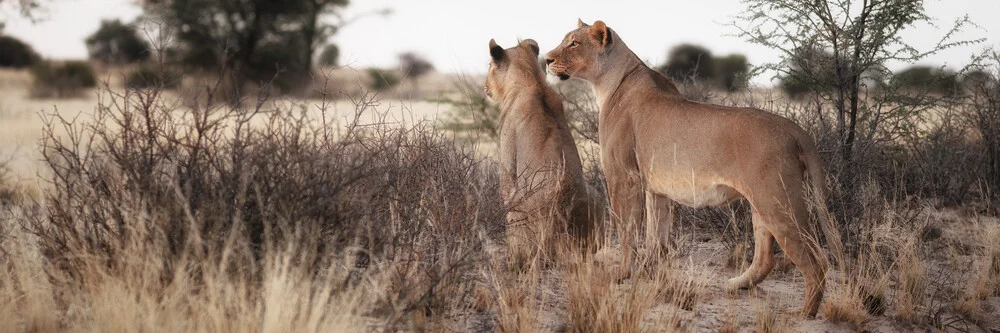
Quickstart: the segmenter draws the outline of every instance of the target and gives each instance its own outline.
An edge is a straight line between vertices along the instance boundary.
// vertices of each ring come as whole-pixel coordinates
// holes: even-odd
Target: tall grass
[[[355,109],[347,114],[336,114],[323,103],[313,106],[271,102],[265,94],[231,107],[216,103],[215,85],[188,106],[166,98],[158,88],[117,90],[106,86],[100,92],[100,102],[89,122],[79,122],[55,112],[46,114],[42,159],[52,176],[43,201],[14,206],[5,217],[4,230],[23,230],[18,236],[5,237],[2,247],[28,253],[4,256],[3,297],[25,311],[4,312],[16,327],[45,324],[74,331],[350,331],[365,327],[395,330],[433,321],[465,308],[477,276],[472,264],[482,260],[484,244],[502,234],[504,209],[499,197],[494,167],[489,161],[475,157],[426,125],[400,126],[383,122],[362,124],[361,115],[372,112],[378,96],[369,92],[355,99]]]

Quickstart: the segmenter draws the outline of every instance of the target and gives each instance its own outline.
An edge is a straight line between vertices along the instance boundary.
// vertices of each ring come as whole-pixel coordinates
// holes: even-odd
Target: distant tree
[[[288,90],[297,89],[297,85],[308,83],[315,47],[324,43],[338,29],[336,25],[323,18],[337,14],[338,10],[347,4],[347,0],[245,0],[241,1],[225,0],[148,0],[143,3],[147,11],[163,21],[166,26],[180,27],[176,33],[182,62],[189,66],[204,68],[227,68],[233,72],[233,88],[240,89],[245,83],[270,81],[277,76],[280,81],[275,83],[281,88]]]
[[[17,68],[22,68],[29,67],[35,64],[42,58],[35,52],[31,46],[14,37],[10,36],[0,35],[0,50],[4,50],[0,54],[0,67]]]
[[[927,66],[912,66],[896,73],[893,77],[894,83],[903,88],[911,91],[926,92],[932,92],[944,95],[953,95],[959,87],[958,84],[958,76],[956,73],[938,68]]]
[[[434,65],[418,54],[411,52],[406,52],[399,55],[400,66],[404,76],[417,80],[420,77],[434,70]]]
[[[335,44],[329,44],[323,48],[319,56],[318,63],[320,66],[329,67],[334,67],[339,65],[339,61],[340,53],[339,47]]]
[[[746,87],[746,76],[749,72],[749,65],[747,59],[744,55],[736,54],[733,54],[722,57],[714,58],[714,64],[716,68],[715,76],[718,80],[722,88],[730,91],[734,91]]]
[[[690,44],[682,44],[672,48],[668,54],[668,58],[666,63],[659,67],[659,71],[665,75],[677,81],[683,81],[691,79],[698,80],[711,80],[715,75],[715,67],[714,60],[710,51],[701,46]]]
[[[150,45],[138,32],[133,24],[123,24],[119,19],[113,20],[103,20],[98,30],[85,40],[90,58],[106,64],[126,64],[144,61],[150,58]]]
[[[968,72],[961,76],[960,85],[963,90],[971,90],[979,87],[988,86],[992,83],[997,81],[997,78],[995,77],[989,72],[982,69],[976,69]]]

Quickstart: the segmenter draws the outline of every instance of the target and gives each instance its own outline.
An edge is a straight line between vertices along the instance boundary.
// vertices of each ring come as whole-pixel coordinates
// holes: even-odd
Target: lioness
[[[580,158],[565,117],[561,98],[545,83],[545,75],[538,60],[539,50],[537,43],[530,39],[521,41],[517,46],[505,50],[492,39],[489,44],[491,61],[485,87],[487,94],[500,107],[499,136],[500,183],[505,202],[508,206],[508,243],[513,259],[520,260],[538,250],[549,252],[552,248],[540,249],[537,240],[554,247],[551,237],[567,233],[582,241],[599,234],[593,232],[603,216],[603,204],[597,195],[585,182]]]
[[[733,289],[749,287],[761,282],[774,267],[772,244],[774,239],[804,275],[806,290],[803,314],[814,317],[823,296],[825,282],[826,258],[815,246],[814,230],[809,223],[809,184],[816,195],[817,202],[823,203],[824,173],[814,141],[804,130],[788,119],[761,110],[704,104],[687,100],[667,78],[646,66],[604,22],[598,20],[591,26],[579,21],[578,28],[568,33],[561,44],[545,56],[548,71],[564,80],[574,77],[589,81],[593,86],[600,106],[599,131],[602,163],[607,179],[613,219],[618,225],[623,248],[623,270],[630,270],[634,244],[629,230],[642,218],[644,200],[647,212],[647,241],[662,242],[672,218],[671,213],[658,211],[670,205],[670,200],[692,207],[701,207],[726,204],[743,197],[751,204],[755,246],[752,264],[743,274],[728,281],[727,287]],[[839,249],[839,238],[827,223],[820,223],[832,247]],[[819,209],[822,221],[827,221],[825,209]],[[663,221],[656,221],[655,213],[662,213]]]

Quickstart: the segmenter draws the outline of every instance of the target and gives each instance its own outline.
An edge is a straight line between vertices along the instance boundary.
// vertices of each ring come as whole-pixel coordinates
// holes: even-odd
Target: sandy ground
[[[768,277],[754,289],[733,293],[723,290],[724,281],[740,274],[742,269],[726,266],[726,250],[719,236],[711,232],[685,232],[687,250],[671,258],[651,263],[641,270],[653,270],[658,265],[666,265],[681,275],[694,276],[703,286],[692,309],[686,310],[674,305],[667,299],[659,299],[642,320],[643,332],[721,332],[727,325],[735,332],[759,332],[757,324],[764,313],[774,316],[776,323],[772,326],[773,332],[877,332],[896,333],[926,331],[933,332],[1000,332],[1000,315],[981,324],[981,328],[971,326],[939,330],[931,328],[928,323],[916,324],[898,318],[893,304],[887,304],[885,315],[871,316],[860,328],[845,322],[835,323],[825,319],[822,309],[815,319],[806,319],[799,315],[804,295],[804,286],[801,273],[779,254],[776,267]],[[541,332],[567,332],[566,276],[560,268],[548,268],[541,273],[541,290],[535,300],[544,304],[540,313]],[[932,247],[945,244],[965,244],[959,246],[975,246],[976,233],[984,223],[1000,224],[1000,219],[988,217],[971,217],[961,210],[951,209],[930,209],[925,212],[929,221],[945,230],[941,238],[930,241],[924,245]],[[455,318],[455,331],[486,332],[493,331],[490,316],[475,312]],[[968,254],[958,255],[940,253],[925,261],[929,279],[934,271],[944,269],[948,260],[977,260]],[[615,267],[620,261],[620,249],[616,244],[597,253],[597,260],[605,267]],[[828,273],[826,302],[831,302],[832,296],[840,286],[841,271],[832,268]],[[620,283],[616,288],[625,290],[650,281],[643,273],[635,273],[633,277]],[[1000,297],[992,296],[984,302],[993,315],[1000,309]],[[941,320],[948,321],[956,315],[946,310],[940,314]],[[887,293],[895,293],[899,285],[893,281],[887,287]],[[667,324],[680,317],[681,328],[671,328]],[[920,316],[929,315],[929,308],[920,308]],[[927,291],[927,299],[931,298],[930,287]],[[942,285],[946,288],[960,287],[952,285]],[[967,277],[963,277],[958,281],[967,282]],[[920,317],[925,321],[930,318]]]

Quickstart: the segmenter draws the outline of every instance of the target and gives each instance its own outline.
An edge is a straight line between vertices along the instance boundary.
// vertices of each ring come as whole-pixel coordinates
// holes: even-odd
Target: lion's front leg
[[[674,220],[674,210],[673,202],[669,198],[647,191],[645,192],[646,225],[644,246],[652,253],[658,256],[666,254],[673,246],[671,237]]]
[[[622,262],[618,273],[621,280],[630,277],[636,251],[635,239],[638,231],[636,227],[642,220],[644,200],[642,190],[638,181],[638,177],[630,177],[628,171],[609,169],[606,176],[611,207],[611,219],[617,230],[622,252]]]

